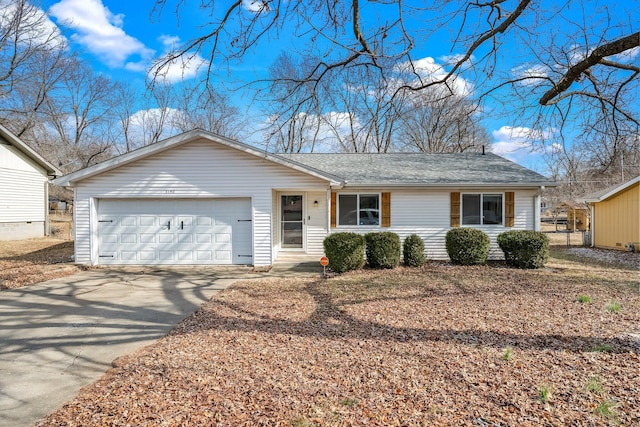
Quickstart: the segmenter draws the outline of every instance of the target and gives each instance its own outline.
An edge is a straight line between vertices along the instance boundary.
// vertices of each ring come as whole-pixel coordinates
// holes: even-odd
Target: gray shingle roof
[[[352,154],[340,153],[306,153],[304,154],[281,154],[280,156],[342,178],[349,186],[360,185],[492,185],[500,184],[507,185],[553,185],[551,180],[535,172],[499,156],[489,153],[485,155],[477,153],[449,153],[445,154],[423,153]]]

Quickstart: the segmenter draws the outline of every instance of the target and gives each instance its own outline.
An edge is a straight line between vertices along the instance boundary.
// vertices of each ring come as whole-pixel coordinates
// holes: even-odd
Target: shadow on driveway
[[[74,396],[81,387],[99,378],[110,366],[114,359],[149,344],[165,335],[181,320],[198,309],[204,302],[236,280],[253,277],[248,267],[198,267],[162,269],[139,268],[94,269],[71,276],[0,293],[0,426],[29,426]]]

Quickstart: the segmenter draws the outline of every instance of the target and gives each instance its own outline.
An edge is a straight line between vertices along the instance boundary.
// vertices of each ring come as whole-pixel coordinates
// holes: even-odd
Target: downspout
[[[327,190],[326,199],[326,208],[327,214],[326,218],[327,236],[331,234],[331,186],[329,186]]]
[[[45,214],[44,219],[45,217],[44,226],[44,235],[46,236],[50,236],[51,234],[50,220],[49,209],[49,197],[48,186],[49,182],[47,179],[44,183],[44,206]]]
[[[595,219],[595,212],[594,205],[592,202],[590,205],[591,216],[590,221],[590,227],[591,235],[590,237],[591,243],[590,247],[595,247],[595,235],[594,231],[595,231],[594,227]]]

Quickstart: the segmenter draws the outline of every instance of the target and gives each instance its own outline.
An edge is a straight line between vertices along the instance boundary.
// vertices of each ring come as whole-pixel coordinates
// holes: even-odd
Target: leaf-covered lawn
[[[46,237],[43,238],[13,241],[0,241],[0,290],[17,288],[41,282],[55,278],[68,276],[82,270],[71,262],[74,250],[74,242]]]
[[[640,274],[636,271],[585,266],[565,261],[555,261],[542,271],[521,271],[498,266],[456,267],[446,264],[431,264],[423,268],[357,272],[328,279],[264,279],[239,283],[221,293],[176,328],[169,336],[133,355],[121,358],[103,379],[84,389],[77,398],[43,420],[39,425],[229,425],[275,425],[292,426],[337,425],[636,425],[640,424]]]

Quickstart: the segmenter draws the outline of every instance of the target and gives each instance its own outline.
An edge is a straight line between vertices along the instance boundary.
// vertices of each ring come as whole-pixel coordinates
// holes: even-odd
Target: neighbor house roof
[[[494,154],[466,153],[407,153],[365,154],[361,153],[351,154],[343,153],[335,154],[309,153],[311,154],[291,154],[283,156],[314,168],[325,171],[342,178],[347,186],[418,186],[422,185],[437,186],[484,186],[489,185],[512,186],[556,186],[551,180],[533,171]]]
[[[46,160],[7,129],[4,126],[0,125],[0,142],[3,140],[10,145],[14,147],[30,159],[37,165],[44,169],[48,176],[58,176],[62,175],[62,172]]]
[[[622,184],[610,187],[600,191],[593,193],[585,198],[584,200],[591,203],[595,202],[599,202],[605,200],[614,195],[622,191],[639,182],[640,182],[640,176]]]

